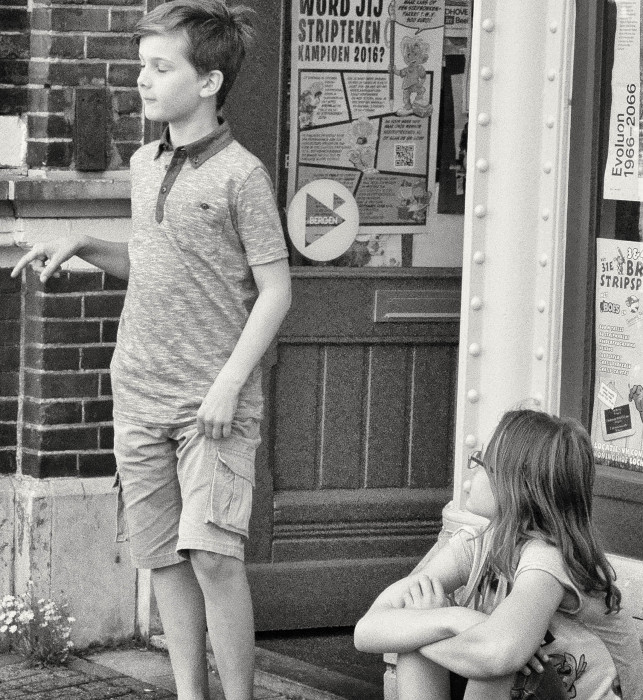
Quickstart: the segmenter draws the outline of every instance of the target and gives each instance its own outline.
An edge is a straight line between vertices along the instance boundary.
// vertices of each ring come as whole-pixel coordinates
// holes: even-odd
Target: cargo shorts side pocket
[[[129,540],[129,536],[125,512],[120,474],[116,472],[113,488],[117,490],[117,501],[116,524],[116,542],[125,542]]]
[[[226,446],[218,446],[211,481],[210,492],[206,509],[205,521],[217,525],[223,529],[237,533],[247,537],[252,505],[254,482],[254,464],[255,450],[242,451]]]

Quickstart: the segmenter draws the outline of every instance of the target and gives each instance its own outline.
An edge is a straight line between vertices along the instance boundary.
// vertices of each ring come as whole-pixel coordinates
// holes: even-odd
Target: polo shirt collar
[[[198,168],[205,162],[232,142],[232,136],[230,128],[226,121],[221,120],[219,124],[212,132],[198,140],[179,148],[184,149],[193,167]],[[170,139],[169,126],[166,126],[161,137],[155,158],[156,159],[165,151],[173,151],[174,149]]]

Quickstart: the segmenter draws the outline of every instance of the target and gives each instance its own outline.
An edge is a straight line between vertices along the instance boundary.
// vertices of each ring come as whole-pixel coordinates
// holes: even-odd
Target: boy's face
[[[165,34],[143,36],[139,44],[139,53],[141,69],[137,82],[139,92],[143,102],[146,118],[155,121],[165,121],[171,124],[188,120],[202,103],[208,77],[200,76],[194,67],[186,57],[186,40],[183,34],[178,31]]]

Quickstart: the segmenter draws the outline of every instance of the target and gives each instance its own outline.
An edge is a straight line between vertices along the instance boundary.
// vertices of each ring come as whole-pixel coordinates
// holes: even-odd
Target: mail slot
[[[412,290],[375,290],[374,317],[375,322],[416,322],[449,321],[459,320],[460,314],[460,291]]]

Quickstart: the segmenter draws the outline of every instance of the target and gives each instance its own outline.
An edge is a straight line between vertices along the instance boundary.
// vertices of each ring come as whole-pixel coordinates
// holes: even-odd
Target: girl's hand
[[[540,648],[520,671],[523,675],[528,676],[533,672],[540,674],[544,672],[544,668],[542,664],[549,661],[548,655]]]
[[[420,575],[409,587],[403,597],[403,607],[414,609],[431,609],[447,607],[451,604],[444,591],[442,585],[437,578],[431,578],[427,575]]]

